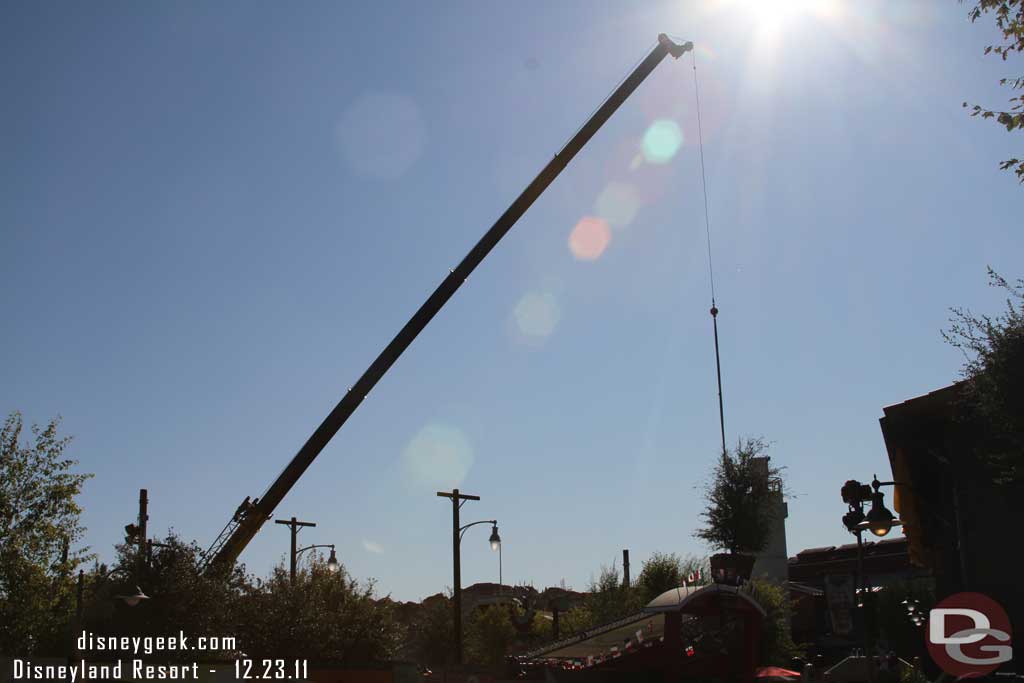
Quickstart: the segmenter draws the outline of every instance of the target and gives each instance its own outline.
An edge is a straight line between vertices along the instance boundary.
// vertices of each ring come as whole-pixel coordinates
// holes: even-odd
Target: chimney
[[[630,588],[630,574],[629,551],[628,549],[623,549],[623,585],[626,589]]]

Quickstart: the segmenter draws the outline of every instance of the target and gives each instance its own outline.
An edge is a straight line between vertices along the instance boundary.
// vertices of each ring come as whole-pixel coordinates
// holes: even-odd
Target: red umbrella
[[[777,667],[764,667],[756,670],[755,675],[755,679],[762,683],[775,682],[798,681],[801,677],[800,673]]]

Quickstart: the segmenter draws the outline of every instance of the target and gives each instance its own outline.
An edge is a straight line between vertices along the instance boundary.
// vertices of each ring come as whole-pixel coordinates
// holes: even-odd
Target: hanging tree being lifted
[[[623,81],[579,130],[542,170],[429,297],[350,389],[299,450],[287,466],[261,497],[254,499],[246,497],[204,556],[206,567],[233,563],[305,471],[393,364],[488,254],[600,128],[667,55],[677,59],[694,47],[691,41],[679,45],[662,33],[656,45],[648,55]]]

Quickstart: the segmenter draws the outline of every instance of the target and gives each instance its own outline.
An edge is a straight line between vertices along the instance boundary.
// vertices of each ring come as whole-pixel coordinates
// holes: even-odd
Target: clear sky
[[[155,536],[172,529],[207,546],[246,495],[259,496],[357,377],[446,274],[664,31],[697,44],[728,439],[762,434],[797,497],[790,502],[789,550],[850,542],[841,525],[843,480],[889,474],[878,422],[882,408],[955,381],[963,359],[940,338],[951,305],[995,313],[1003,302],[986,284],[985,265],[1021,277],[1023,188],[996,164],[1022,151],[1021,138],[967,115],[962,100],[1002,107],[1010,95],[997,82],[1021,68],[981,53],[997,37],[990,20],[971,25],[956,0],[687,1],[648,3],[8,2],[0,29],[0,227],[2,231],[0,411],[21,410],[32,423],[60,414],[80,470],[95,473],[82,495],[88,544],[107,561],[145,486]],[[534,206],[400,360],[281,504],[275,516],[316,521],[301,543],[335,543],[346,567],[398,599],[418,599],[451,585],[450,504],[434,492],[454,486],[483,497],[463,507],[463,520],[499,519],[506,581],[582,587],[629,547],[635,567],[654,551],[705,554],[694,534],[702,504],[699,490],[720,447],[691,57],[664,62]],[[463,546],[463,583],[497,580],[498,567],[483,527],[470,530]],[[268,523],[241,556],[251,571],[266,573],[288,550],[287,530]]]

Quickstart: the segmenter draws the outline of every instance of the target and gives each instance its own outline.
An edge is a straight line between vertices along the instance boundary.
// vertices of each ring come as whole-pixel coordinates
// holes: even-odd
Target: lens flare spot
[[[425,426],[413,437],[404,450],[402,456],[403,469],[409,483],[415,488],[450,488],[458,486],[465,478],[474,461],[473,449],[464,433],[458,428],[442,424],[433,423]]]
[[[520,299],[514,310],[514,315],[518,329],[523,334],[529,337],[547,337],[553,332],[560,319],[560,312],[557,302],[552,294],[545,292],[529,292]]]
[[[703,44],[697,43],[694,48],[694,52],[699,62],[709,63],[715,60],[717,54],[708,46]]]
[[[652,123],[643,136],[642,146],[644,157],[649,163],[660,164],[668,163],[675,155],[683,143],[683,133],[676,122],[668,119],[661,119]]]
[[[384,550],[383,546],[379,543],[365,538],[362,542],[363,548],[368,552],[375,554],[383,554]]]
[[[634,187],[626,183],[612,181],[604,189],[597,198],[595,205],[595,213],[610,224],[614,228],[620,229],[629,225],[634,219],[639,207],[639,197]]]
[[[426,136],[426,129],[418,107],[412,99],[397,93],[382,92],[364,94],[352,103],[341,118],[336,131],[338,144],[344,157],[353,172],[360,176],[380,180],[395,180],[408,171],[419,158],[423,150]]]
[[[611,241],[611,233],[608,223],[601,218],[588,216],[583,218],[576,224],[569,237],[569,248],[576,259],[592,261],[600,257]]]

